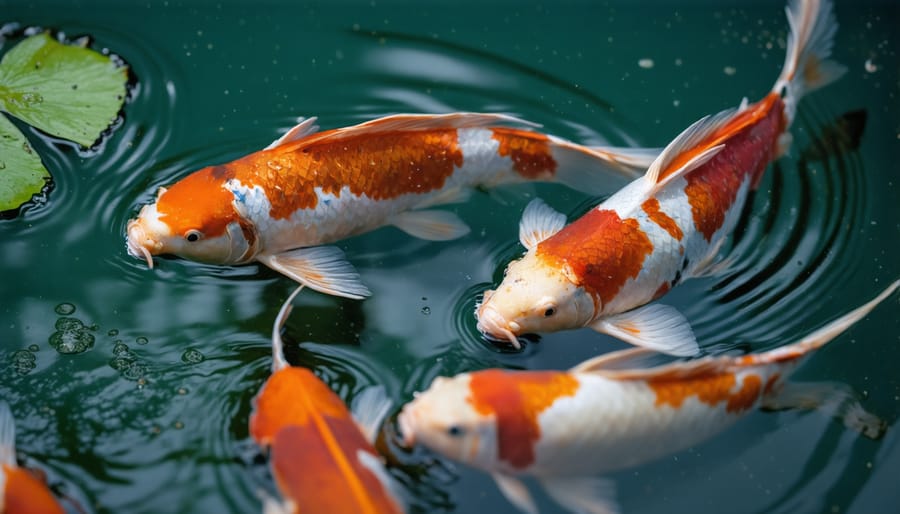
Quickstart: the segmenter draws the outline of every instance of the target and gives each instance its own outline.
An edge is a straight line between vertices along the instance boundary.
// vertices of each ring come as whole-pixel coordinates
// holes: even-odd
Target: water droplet
[[[60,353],[65,354],[76,354],[84,352],[93,347],[94,341],[94,336],[88,332],[81,330],[69,330],[65,331],[59,331],[52,334],[49,340],[49,344]]]
[[[117,329],[112,329],[108,331],[108,336],[113,337],[117,336],[119,332]]]
[[[181,360],[186,363],[191,364],[195,364],[201,362],[205,359],[204,355],[199,351],[195,349],[186,349],[182,355]]]
[[[61,303],[55,307],[55,313],[66,316],[74,313],[76,309],[74,305],[70,303]]]
[[[142,337],[136,337],[136,343],[140,345],[144,345],[148,344],[149,340],[147,337],[140,336]]]
[[[39,347],[37,344],[31,344],[30,346],[29,344],[28,350],[32,352],[38,352],[40,348]]]
[[[431,311],[430,307],[426,306],[421,309],[421,313],[424,315],[430,315]]]
[[[181,388],[178,388],[177,393],[180,395],[185,395],[188,393],[188,389],[183,387],[179,387]]]
[[[65,317],[63,318],[59,318],[55,324],[55,328],[59,331],[69,332],[76,331],[81,331],[85,328],[83,324],[80,319],[74,318],[69,318]]]
[[[127,345],[123,343],[119,342],[114,345],[113,354],[118,356],[122,356],[129,353],[129,349]]]
[[[653,59],[647,58],[643,58],[638,61],[638,65],[642,68],[647,69],[653,68],[654,64],[654,63]]]
[[[183,429],[184,427],[184,423],[180,421],[176,421],[173,426],[177,429]]]

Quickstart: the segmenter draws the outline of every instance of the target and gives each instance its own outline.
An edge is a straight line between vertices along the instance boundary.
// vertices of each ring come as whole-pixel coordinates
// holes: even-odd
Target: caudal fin
[[[838,25],[834,15],[831,0],[791,0],[786,9],[787,18],[790,26],[785,63],[781,74],[772,90],[782,95],[784,99],[786,116],[789,124],[793,121],[799,101],[807,93],[838,79],[847,69],[843,66],[829,59]]]

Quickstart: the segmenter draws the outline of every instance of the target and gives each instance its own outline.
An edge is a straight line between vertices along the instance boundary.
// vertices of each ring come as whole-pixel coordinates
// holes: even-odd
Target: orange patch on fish
[[[541,434],[538,416],[559,398],[574,395],[578,388],[578,381],[571,375],[557,371],[511,372],[495,369],[473,373],[469,384],[470,392],[469,401],[480,415],[495,415],[498,432],[498,458],[517,468],[525,468],[535,461],[534,446]]]
[[[14,514],[64,514],[64,511],[46,485],[25,469],[13,467],[3,464],[2,471],[6,478],[5,491],[0,491],[0,496],[4,496],[4,503],[0,504],[0,508],[4,508],[3,512]]]
[[[297,512],[349,512],[365,514],[375,514],[401,512],[400,508],[389,495],[376,475],[359,461],[358,454],[362,450],[375,456],[351,418],[336,420],[325,417],[326,431],[315,425],[294,425],[286,427],[279,431],[273,440],[271,465],[279,488],[285,498],[293,500]]]
[[[463,154],[458,144],[457,129],[427,131],[383,133],[376,137],[369,135],[350,136],[337,139],[318,138],[312,143],[289,144],[252,154],[230,164],[240,170],[236,177],[246,186],[258,185],[264,189],[271,204],[270,216],[275,219],[287,219],[297,210],[314,208],[319,203],[315,188],[320,188],[322,193],[340,196],[343,187],[347,187],[354,196],[364,195],[373,200],[393,199],[405,194],[421,194],[440,189],[455,170],[463,165]]]
[[[199,230],[207,237],[215,237],[224,234],[228,224],[236,219],[237,215],[232,205],[235,195],[222,187],[226,181],[234,175],[230,166],[213,166],[196,171],[173,185],[158,198],[157,207],[161,221],[165,222],[175,235],[183,235],[190,230]]]
[[[677,224],[674,219],[661,210],[659,201],[655,198],[650,198],[642,204],[642,208],[649,218],[652,221],[668,232],[673,238],[679,241],[683,238],[683,232]]]
[[[613,299],[629,278],[637,277],[647,256],[653,251],[653,244],[640,227],[638,221],[632,218],[621,219],[615,211],[593,209],[553,236],[540,243],[535,253],[550,265],[560,268],[568,267],[577,280],[576,285],[582,286],[605,305]]]
[[[663,296],[669,292],[671,288],[670,284],[668,282],[664,282],[657,290],[654,294],[653,299],[657,299]]]
[[[728,398],[726,406],[726,411],[732,413],[738,413],[743,412],[753,407],[759,398],[762,387],[762,379],[757,375],[752,374],[744,376],[741,389]]]
[[[522,176],[530,179],[534,179],[553,174],[558,166],[551,153],[549,138],[545,135],[533,132],[508,128],[492,128],[492,138],[500,143],[498,151],[499,155],[504,157],[509,156],[513,162],[514,169]]]
[[[336,418],[350,418],[349,412],[341,399],[330,390],[326,384],[305,368],[288,367],[275,372],[265,384],[256,400],[255,410],[250,419],[250,435],[261,445],[268,445],[281,428],[291,425],[305,425],[315,422],[314,417],[328,416]]]
[[[676,409],[681,407],[685,400],[691,397],[696,397],[700,402],[714,407],[721,402],[726,402],[726,411],[731,412],[740,412],[753,406],[758,398],[761,388],[761,378],[756,375],[748,375],[744,377],[741,387],[737,392],[733,390],[738,381],[733,373],[723,374],[711,374],[688,378],[671,378],[648,380],[647,384],[653,390],[656,395],[655,405],[659,406],[668,405]]]
[[[763,395],[769,395],[773,393],[778,385],[778,382],[781,377],[780,373],[775,373],[770,376],[767,380],[763,390]]]

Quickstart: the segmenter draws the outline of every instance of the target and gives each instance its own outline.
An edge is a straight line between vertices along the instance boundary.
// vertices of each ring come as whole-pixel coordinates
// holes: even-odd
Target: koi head
[[[496,461],[497,451],[497,430],[495,417],[477,412],[470,401],[470,374],[462,374],[451,378],[437,377],[426,391],[417,394],[414,400],[405,405],[397,418],[405,446],[410,447],[416,444],[421,444],[445,456],[468,464],[486,468],[493,466]]]
[[[483,301],[476,310],[477,325],[479,330],[491,339],[507,340],[517,348],[521,347],[517,337],[526,333],[550,332],[581,327],[592,320],[597,307],[593,298],[570,278],[572,274],[546,262],[530,250],[526,255],[508,266],[503,280],[496,290],[485,290]]]
[[[143,207],[137,218],[130,220],[127,225],[126,242],[128,253],[134,257],[146,260],[149,267],[153,267],[152,255],[170,254],[196,261],[218,264],[235,264],[251,261],[256,252],[256,230],[252,223],[241,216],[235,207],[235,194],[224,187],[226,178],[220,171],[222,167],[210,167],[193,173],[168,189],[160,188],[156,201]]]

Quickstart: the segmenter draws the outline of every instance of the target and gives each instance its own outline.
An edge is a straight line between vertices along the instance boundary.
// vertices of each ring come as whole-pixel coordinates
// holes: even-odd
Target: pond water
[[[95,151],[83,152],[23,127],[56,180],[48,201],[25,209],[21,217],[0,222],[0,396],[8,400],[17,419],[19,458],[46,471],[51,485],[97,513],[259,512],[258,489],[275,490],[266,462],[247,435],[251,401],[270,372],[270,323],[294,284],[262,266],[216,267],[163,258],[154,270],[125,254],[124,224],[157,189],[202,166],[228,161],[267,145],[302,116],[317,115],[323,128],[340,127],[396,112],[503,111],[543,124],[545,131],[583,143],[662,146],[697,118],[766,94],[782,66],[787,25],[780,2],[757,2],[751,7],[662,1],[640,7],[575,3],[527,6],[514,2],[269,3],[251,7],[232,2],[61,3],[0,1],[0,22],[54,28],[72,38],[85,34],[131,63],[136,83],[122,123]],[[793,151],[771,167],[727,248],[731,266],[722,276],[686,282],[662,300],[684,311],[706,352],[756,351],[780,346],[869,299],[900,275],[900,214],[897,169],[900,153],[897,50],[900,18],[895,4],[838,4],[839,29],[834,56],[850,68],[844,79],[806,98],[799,109]],[[361,303],[304,291],[285,332],[289,362],[311,368],[348,402],[368,385],[383,384],[397,404],[379,441],[415,512],[515,512],[486,474],[444,460],[424,450],[405,451],[396,444],[396,409],[438,376],[489,367],[562,369],[625,344],[587,330],[547,335],[518,353],[495,350],[479,338],[472,315],[477,293],[498,281],[507,262],[523,252],[516,240],[518,216],[535,194],[574,217],[598,200],[556,185],[526,185],[480,194],[453,209],[474,229],[466,238],[446,243],[423,243],[389,227],[340,244],[375,295]],[[900,388],[900,318],[895,297],[800,368],[797,379],[847,382],[864,396],[864,405],[892,425],[883,440],[870,442],[817,412],[754,413],[717,438],[649,464],[613,475],[624,512],[873,512],[898,503]],[[846,149],[831,136],[837,121],[862,108],[868,115],[859,149]],[[535,491],[542,512],[563,512],[541,492]],[[4,53],[19,39],[0,41]]]

